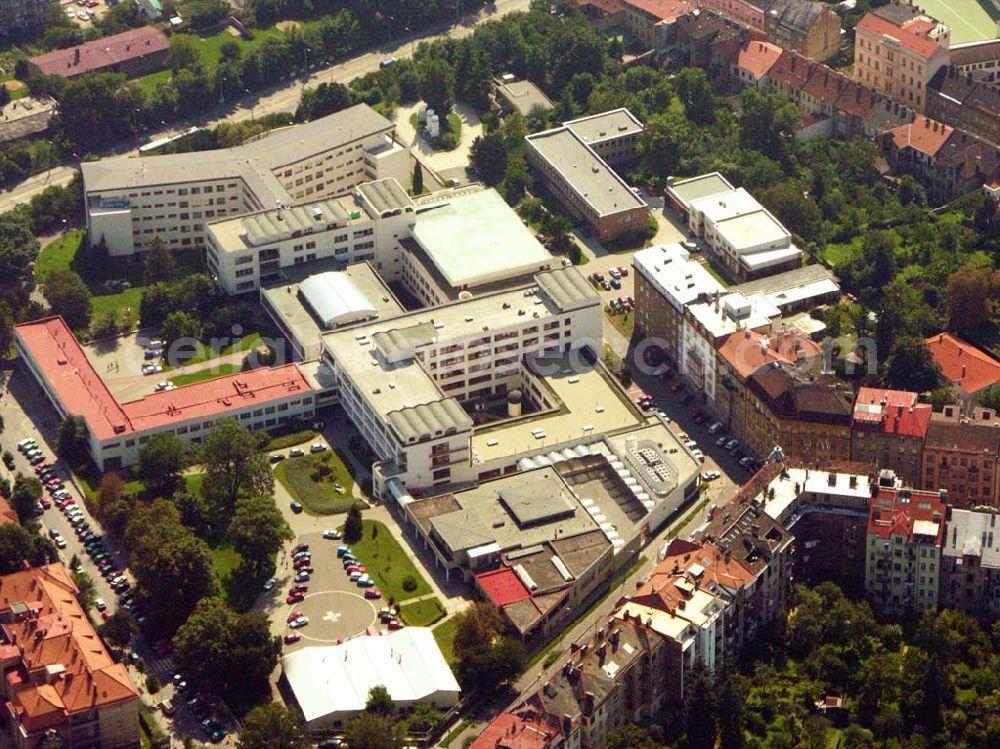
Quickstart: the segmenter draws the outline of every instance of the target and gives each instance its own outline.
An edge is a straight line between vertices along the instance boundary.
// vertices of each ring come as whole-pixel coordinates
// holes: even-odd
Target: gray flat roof
[[[496,190],[486,189],[460,193],[441,202],[422,201],[418,207],[416,221],[412,231],[413,237],[450,286],[475,285],[496,280],[500,277],[512,277],[539,271],[551,264],[553,258]]]
[[[476,487],[452,495],[460,510],[450,504],[444,513],[429,518],[430,525],[452,550],[465,550],[496,542],[501,549],[527,548],[543,542],[599,530],[598,524],[583,507],[557,471],[552,468],[541,468],[486,482]],[[515,502],[524,521],[510,511],[510,501]]]
[[[311,122],[274,131],[254,142],[232,148],[190,153],[161,155],[138,158],[107,159],[96,162],[84,162],[81,167],[87,192],[122,189],[159,184],[166,184],[225,179],[244,175],[246,171],[268,172],[282,168],[356,140],[393,129],[393,124],[366,104],[360,104]],[[277,197],[288,197],[283,187]]]
[[[668,191],[689,210],[693,201],[723,192],[735,189],[718,171],[675,182],[668,187]]]
[[[637,134],[642,132],[644,128],[643,124],[625,107],[598,114],[579,118],[562,124],[586,144],[591,145],[607,140],[631,134]]]
[[[799,268],[741,284],[732,287],[730,291],[738,291],[747,296],[758,293],[765,294],[770,294],[788,290],[796,287],[835,278],[833,272],[821,264],[809,264]]]
[[[527,136],[527,143],[560,174],[574,191],[601,216],[605,216],[637,208],[647,208],[646,204],[612,168],[566,126]]]
[[[540,107],[546,110],[554,109],[554,104],[537,85],[527,79],[508,83],[500,82],[496,83],[498,92],[508,103],[522,115],[528,115],[534,107]]]
[[[536,274],[535,279],[538,284],[549,296],[553,302],[561,311],[565,312],[592,305],[596,301],[600,302],[600,297],[592,285],[574,268],[567,266]]]

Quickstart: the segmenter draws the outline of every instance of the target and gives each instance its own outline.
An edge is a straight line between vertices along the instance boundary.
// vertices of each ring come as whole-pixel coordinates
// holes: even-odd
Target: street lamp
[[[219,104],[222,105],[224,101],[223,88],[227,78],[223,76],[219,78]]]
[[[255,122],[254,118],[255,102],[252,98],[250,88],[246,88],[245,93],[249,96],[251,96],[251,115],[252,122]]]

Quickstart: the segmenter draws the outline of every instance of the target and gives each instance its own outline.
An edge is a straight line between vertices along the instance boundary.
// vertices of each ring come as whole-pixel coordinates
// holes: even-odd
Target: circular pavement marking
[[[378,614],[372,601],[357,593],[350,591],[329,590],[308,594],[301,602],[288,606],[288,613],[299,609],[311,622],[305,627],[292,630],[286,623],[286,629],[290,632],[296,632],[302,636],[302,640],[308,640],[319,643],[335,643],[340,639],[345,639],[357,635],[376,622]],[[332,601],[328,602],[319,600],[330,596],[343,598],[343,603],[339,605]],[[364,622],[370,610],[370,618],[367,624],[361,624],[355,628],[351,622]],[[334,636],[322,637],[312,633],[327,634],[332,631]],[[342,630],[342,634],[337,631]]]

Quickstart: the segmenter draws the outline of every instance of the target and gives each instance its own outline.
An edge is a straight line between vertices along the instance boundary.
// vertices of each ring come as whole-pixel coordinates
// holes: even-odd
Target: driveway
[[[438,174],[455,169],[463,169],[469,162],[469,153],[473,140],[482,133],[482,126],[477,113],[472,107],[461,102],[457,102],[454,109],[462,122],[461,139],[459,144],[455,149],[448,151],[436,151],[428,140],[415,131],[410,121],[411,115],[424,106],[423,101],[411,105],[398,107],[395,112],[394,119],[400,139],[411,148],[413,155],[423,164]]]

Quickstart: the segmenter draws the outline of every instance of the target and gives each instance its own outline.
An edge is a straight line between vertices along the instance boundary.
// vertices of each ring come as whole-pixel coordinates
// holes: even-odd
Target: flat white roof
[[[713,172],[680,181],[676,181],[669,185],[667,191],[687,209],[690,209],[693,201],[733,189],[733,185],[723,176],[718,172]]]
[[[633,254],[633,266],[655,285],[671,302],[678,309],[682,306],[694,301],[703,294],[725,293],[725,289],[700,263],[690,260],[690,253],[679,244],[663,244],[644,249]]]
[[[787,243],[790,239],[790,234],[781,223],[765,210],[761,209],[756,212],[746,214],[727,219],[716,224],[715,228],[718,235],[722,237],[739,254],[751,251],[746,249],[766,244],[777,243]]]
[[[725,221],[749,213],[753,213],[763,210],[762,206],[748,191],[740,187],[697,199],[691,202],[691,208],[703,214],[706,220],[715,223]]]
[[[745,253],[740,256],[741,262],[750,270],[757,270],[786,262],[802,255],[802,251],[793,245],[789,247],[752,253]],[[769,295],[764,295],[773,303],[778,303]]]
[[[688,304],[688,309],[693,317],[714,337],[721,337],[740,330],[769,328],[773,320],[780,317],[780,310],[763,296],[758,294],[747,297],[737,294],[731,294],[720,299],[718,303],[713,300],[698,301]],[[745,301],[748,306],[748,314],[738,317],[733,317],[726,308],[725,300],[731,297],[743,297],[739,300],[733,299],[732,301]]]
[[[282,670],[308,723],[332,714],[364,711],[370,688],[380,685],[385,686],[394,703],[410,703],[439,696],[452,703],[457,701],[460,689],[429,628],[421,627],[408,627],[382,636],[360,636],[335,646],[302,648],[282,658]]]
[[[486,283],[505,277],[513,277],[539,271],[549,266],[553,258],[495,189],[486,189],[457,195],[444,202],[428,202],[419,204],[412,235],[444,277],[454,287]]]

